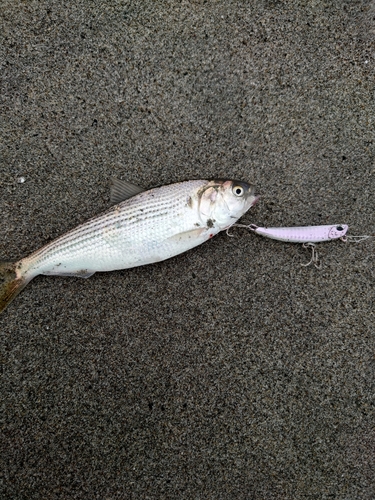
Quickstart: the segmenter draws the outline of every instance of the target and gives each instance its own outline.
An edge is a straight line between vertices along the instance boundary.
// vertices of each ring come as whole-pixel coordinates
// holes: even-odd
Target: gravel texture
[[[161,499],[288,500],[309,499],[370,500],[375,498],[375,418],[374,238],[359,244],[336,242],[319,245],[323,268],[301,267],[310,257],[301,246],[271,241],[237,228],[232,239],[223,233],[206,244],[169,261],[125,271],[97,274],[88,280],[38,276],[0,317],[1,406],[0,499],[69,499]],[[375,3],[361,0],[223,1],[1,0],[0,27],[0,175],[0,258],[17,260],[109,206],[109,180],[112,175],[148,187],[194,178],[236,177],[254,183],[263,198],[244,219],[257,225],[280,226],[348,223],[352,234],[374,234]]]

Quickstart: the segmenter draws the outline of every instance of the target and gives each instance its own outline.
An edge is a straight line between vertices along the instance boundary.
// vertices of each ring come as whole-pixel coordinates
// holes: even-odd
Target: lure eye
[[[341,226],[337,226],[336,229],[338,231],[342,231],[345,229]]]
[[[236,185],[238,186],[234,186],[232,190],[233,194],[239,197],[243,196],[244,192],[244,188],[242,186]]]

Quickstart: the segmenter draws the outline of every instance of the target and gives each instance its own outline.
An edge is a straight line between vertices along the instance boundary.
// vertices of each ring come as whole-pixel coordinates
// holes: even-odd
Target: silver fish
[[[139,187],[129,183],[113,180],[111,201],[117,203],[102,214],[85,222],[74,229],[52,241],[29,256],[17,262],[0,262],[0,313],[19,292],[37,275],[75,276],[87,278],[96,272],[110,271],[134,267],[162,261],[186,251],[206,241],[235,223],[257,200],[253,186],[241,181],[227,180],[193,180],[164,186],[144,191]]]

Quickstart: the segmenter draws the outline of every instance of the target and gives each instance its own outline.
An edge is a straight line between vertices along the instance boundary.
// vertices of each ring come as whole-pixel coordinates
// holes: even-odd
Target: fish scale
[[[191,214],[186,214],[187,210],[186,204],[190,191],[201,187],[209,181],[189,181],[178,185],[165,186],[142,193],[113,207],[100,216],[90,220],[55,240],[30,256],[29,259],[33,261],[29,273],[38,268],[38,274],[64,274],[68,266],[67,274],[71,274],[81,271],[88,271],[81,274],[89,274],[96,271],[106,271],[122,268],[132,267],[142,260],[148,261],[158,249],[158,244],[146,244],[151,235],[153,241],[164,241],[163,253],[156,260],[163,260],[165,254],[169,255],[172,245],[165,244],[165,240],[180,231],[187,231],[194,228]],[[136,258],[130,253],[140,245],[143,246],[142,258]],[[25,265],[29,267],[29,262],[25,261]],[[176,199],[176,191],[179,195]]]

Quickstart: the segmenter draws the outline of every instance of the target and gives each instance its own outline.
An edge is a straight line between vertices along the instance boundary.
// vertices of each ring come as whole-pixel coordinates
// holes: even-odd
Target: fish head
[[[208,182],[201,194],[200,207],[201,215],[208,217],[220,231],[229,227],[233,224],[246,212],[255,204],[259,197],[255,195],[255,187],[243,181],[231,180],[216,180]]]

